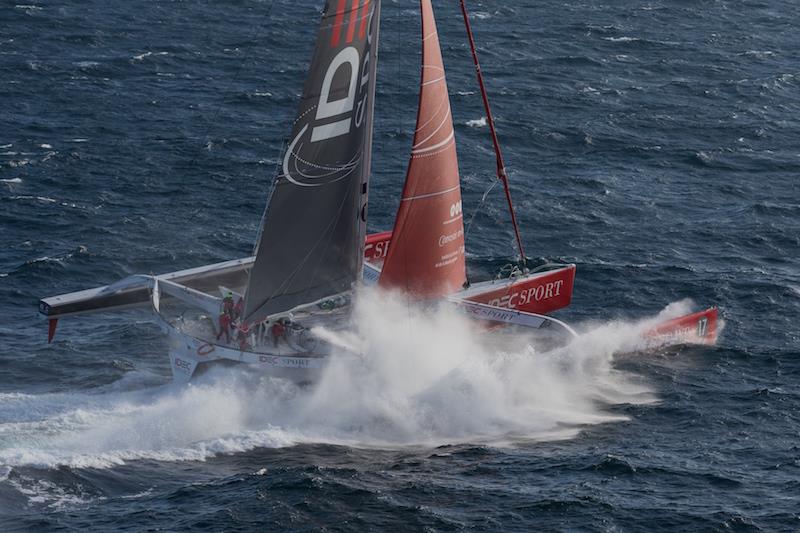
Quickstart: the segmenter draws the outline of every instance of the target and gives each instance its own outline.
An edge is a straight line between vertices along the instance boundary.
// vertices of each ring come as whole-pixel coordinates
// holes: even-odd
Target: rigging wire
[[[477,214],[483,210],[486,201],[490,193],[497,185],[498,181],[493,180],[483,194],[477,207],[473,211],[471,216],[465,228],[464,241],[466,243],[470,233],[472,226]],[[469,274],[470,273],[466,272],[466,280],[464,284],[464,288],[468,288],[471,284]]]
[[[477,214],[482,211],[488,196],[498,183],[499,182],[493,180],[490,185],[485,191],[482,196],[481,200],[476,208],[473,212],[465,229],[465,242],[468,237],[470,233],[473,223]]]
[[[498,180],[503,184],[506,199],[509,210],[519,252],[521,262],[523,270],[527,270],[526,263],[526,258],[512,201],[511,196],[506,168],[497,136],[493,116],[489,102],[488,95],[486,90],[469,19],[469,17],[464,0],[460,0],[460,6],[465,26],[469,41],[471,52],[487,118],[496,157],[496,171]]]

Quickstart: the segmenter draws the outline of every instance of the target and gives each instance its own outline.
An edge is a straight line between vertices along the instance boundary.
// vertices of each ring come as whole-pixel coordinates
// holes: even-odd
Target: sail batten
[[[245,299],[245,321],[252,323],[303,304],[347,291],[360,276],[363,257],[368,180],[371,160],[372,116],[375,90],[380,0],[327,0],[319,27],[316,46],[289,142],[282,162],[280,174],[275,178],[260,231],[255,262],[249,278]]]
[[[454,130],[445,73],[431,1],[421,0],[422,27],[421,31],[422,53],[419,105],[406,179],[389,249],[379,281],[381,286],[401,289],[420,298],[435,298],[455,292],[465,283],[464,236],[460,186]]]

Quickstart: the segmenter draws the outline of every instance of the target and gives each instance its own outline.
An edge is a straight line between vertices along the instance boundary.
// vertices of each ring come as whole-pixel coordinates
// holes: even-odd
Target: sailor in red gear
[[[218,341],[224,333],[226,339],[226,343],[230,343],[230,333],[231,319],[228,313],[223,310],[219,316],[219,324],[220,330],[216,338]]]
[[[283,319],[280,319],[274,323],[271,329],[271,331],[273,338],[274,345],[277,347],[279,339],[283,337],[285,334],[286,329],[283,322]]]
[[[233,320],[234,318],[234,303],[233,296],[232,292],[228,291],[222,303],[223,308],[223,312],[227,313],[229,317]]]
[[[240,349],[243,350],[247,349],[248,345],[248,341],[249,327],[246,323],[239,324],[239,328],[238,340]]]

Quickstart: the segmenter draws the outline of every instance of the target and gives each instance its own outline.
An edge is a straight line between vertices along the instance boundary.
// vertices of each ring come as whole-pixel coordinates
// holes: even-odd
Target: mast
[[[526,258],[515,213],[512,202],[504,160],[496,133],[495,125],[488,98],[479,61],[468,15],[464,0],[460,0],[460,5],[468,36],[473,60],[485,110],[487,115],[487,121],[489,126],[496,157],[496,175],[503,185],[514,231],[521,261],[524,269],[526,269]]]

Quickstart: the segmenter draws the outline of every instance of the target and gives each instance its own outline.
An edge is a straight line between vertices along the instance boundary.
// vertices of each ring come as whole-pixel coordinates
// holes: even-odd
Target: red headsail
[[[448,91],[431,0],[421,0],[422,26],[422,71],[417,123],[403,194],[393,230],[392,239],[379,282],[381,286],[400,288],[420,298],[434,298],[455,292],[465,283],[464,232],[458,164]]]

